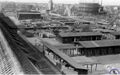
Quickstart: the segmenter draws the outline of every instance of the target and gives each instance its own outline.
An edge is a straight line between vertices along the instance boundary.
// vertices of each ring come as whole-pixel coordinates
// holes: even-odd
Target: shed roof
[[[45,42],[44,41],[44,45],[48,47],[50,50],[51,48],[52,53],[53,52],[63,59],[73,67],[79,69],[83,69],[86,70],[84,69],[88,70],[86,68],[74,61],[72,61],[72,59],[68,56],[57,49],[50,45]]]
[[[110,32],[110,34],[115,35],[120,35],[120,32]]]
[[[120,40],[101,40],[97,41],[82,41],[78,42],[84,47],[87,48],[100,47],[105,47],[116,46],[120,46]]]
[[[45,38],[40,40],[43,42],[45,42],[50,45],[58,49],[67,49],[70,48],[68,49],[73,48],[81,48],[83,46],[76,46],[72,44],[64,44],[54,39]]]
[[[40,12],[34,11],[18,11],[17,14],[42,14]]]
[[[51,45],[52,46],[57,46],[63,44],[61,42],[57,41],[58,40],[51,38],[53,39],[45,38],[41,38],[39,39],[43,42],[45,42]]]
[[[102,36],[102,33],[96,32],[61,32],[58,34],[62,37],[70,37],[83,36]]]
[[[54,47],[56,47],[56,48],[61,49],[65,49],[78,48],[82,48],[82,46],[76,46],[73,44],[62,44]]]
[[[81,64],[101,64],[95,59],[94,59],[84,56],[78,56],[74,57],[71,57],[72,59]],[[81,60],[82,60],[82,61],[81,62]]]

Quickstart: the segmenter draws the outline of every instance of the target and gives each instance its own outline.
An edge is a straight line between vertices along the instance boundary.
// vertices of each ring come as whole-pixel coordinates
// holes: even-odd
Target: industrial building
[[[99,8],[100,10],[101,5],[97,3],[79,3],[79,11],[85,13],[91,13],[95,14],[99,13]]]
[[[120,44],[120,40],[103,40],[99,41],[80,41],[80,43],[83,47],[84,48],[79,50],[85,51],[83,53],[83,55],[90,56],[95,56],[106,55],[115,54],[119,54],[120,53],[119,48]]]
[[[28,12],[24,11],[19,11],[18,10],[17,15],[18,20],[25,20],[38,19],[42,19],[42,17],[40,13],[41,12],[31,11]]]
[[[102,39],[102,34],[97,32],[60,32],[57,36],[57,38],[60,42],[65,43],[73,43],[79,41],[87,41],[100,40]]]
[[[110,61],[107,61],[107,57],[103,60],[101,56],[108,57],[110,56],[108,55],[117,55],[114,59],[118,56],[119,58],[120,50],[119,51],[120,45],[120,33],[114,30],[104,29],[108,27],[108,23],[104,20],[97,18],[100,16],[105,17],[101,15],[99,15],[100,11],[104,8],[98,3],[86,3],[86,2],[73,5],[69,4],[65,6],[66,8],[64,16],[57,14],[53,13],[56,8],[54,5],[52,0],[49,0],[48,7],[48,8],[45,13],[40,12],[40,10],[36,11],[30,10],[32,11],[17,11],[16,17],[12,16],[13,17],[8,17],[3,14],[0,14],[0,51],[0,60],[2,60],[0,64],[0,72],[3,74],[19,74],[17,73],[26,74],[47,74],[70,75],[68,74],[77,75],[93,75],[104,74],[109,73],[103,67],[104,65],[109,64],[108,62],[109,62],[113,64],[110,57]],[[82,15],[80,16],[75,16],[76,11]],[[86,27],[84,26],[89,26],[91,29],[91,31]],[[120,62],[118,59],[117,61],[113,61],[118,63]],[[107,62],[103,63],[101,61],[105,62],[104,61],[105,59]],[[76,10],[73,13],[72,10]],[[92,15],[97,15],[97,17],[96,17]],[[85,32],[85,28],[87,29]],[[113,39],[109,39],[109,37],[111,38]]]

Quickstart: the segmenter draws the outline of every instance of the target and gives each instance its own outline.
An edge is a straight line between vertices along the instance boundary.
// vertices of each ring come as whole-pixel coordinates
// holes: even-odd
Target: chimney
[[[53,9],[53,1],[51,0],[49,0],[49,4],[48,7],[49,5],[49,10],[52,11]]]
[[[2,12],[2,3],[0,3],[0,12]]]

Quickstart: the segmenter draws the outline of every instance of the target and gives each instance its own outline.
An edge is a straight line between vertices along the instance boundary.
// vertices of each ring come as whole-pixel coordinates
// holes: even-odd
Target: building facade
[[[57,34],[57,40],[58,40],[63,43],[73,43],[79,41],[87,41],[100,40],[102,39],[102,34],[101,33],[91,32],[74,32],[76,33],[72,32],[64,32],[66,33],[62,32],[61,33],[60,32],[58,36]]]

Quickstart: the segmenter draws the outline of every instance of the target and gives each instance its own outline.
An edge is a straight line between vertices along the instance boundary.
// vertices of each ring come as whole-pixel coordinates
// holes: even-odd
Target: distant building
[[[19,11],[21,12],[17,12],[17,16],[18,20],[24,20],[37,19],[42,19],[41,14],[40,12],[30,11],[29,12],[23,11]]]
[[[98,3],[80,3],[79,6],[79,11],[89,13],[98,13],[100,6]]]

